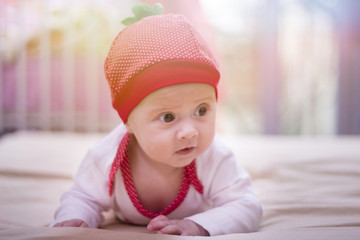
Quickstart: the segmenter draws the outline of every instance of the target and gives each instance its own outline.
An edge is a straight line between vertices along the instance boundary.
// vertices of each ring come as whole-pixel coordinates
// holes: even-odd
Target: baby
[[[114,210],[119,221],[146,226],[149,231],[166,234],[189,235],[201,235],[205,236],[256,231],[261,221],[262,209],[254,195],[248,173],[240,166],[229,149],[214,138],[217,97],[217,86],[220,76],[217,63],[209,48],[199,34],[184,16],[171,14],[146,17],[122,30],[114,41],[105,62],[105,73],[111,90],[113,106],[124,122],[93,147],[85,157],[75,177],[75,182],[71,189],[62,195],[60,207],[56,211],[56,220],[50,225],[57,227],[98,227],[103,221],[102,211]]]

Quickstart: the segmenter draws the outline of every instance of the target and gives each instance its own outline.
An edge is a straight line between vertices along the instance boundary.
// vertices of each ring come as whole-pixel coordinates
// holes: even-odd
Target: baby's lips
[[[195,149],[195,147],[188,147],[181,149],[177,151],[178,154],[185,155],[192,153]]]

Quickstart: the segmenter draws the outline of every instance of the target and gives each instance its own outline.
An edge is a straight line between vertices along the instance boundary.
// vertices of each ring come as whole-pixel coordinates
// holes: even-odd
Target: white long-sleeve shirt
[[[229,149],[221,143],[216,138],[207,151],[196,158],[197,175],[203,186],[203,194],[200,193],[191,185],[189,190],[183,202],[173,211],[166,216],[171,219],[191,219],[208,231],[211,236],[215,235],[256,231],[261,221],[262,209],[253,192],[249,175],[238,163]],[[120,220],[134,224],[145,225],[149,223],[151,219],[141,214],[135,207],[126,191],[121,171],[116,171],[113,195],[109,196],[109,174],[118,146],[126,132],[126,127],[122,124],[91,148],[83,160],[75,177],[75,181],[71,189],[63,194],[60,205],[55,214],[55,220],[51,225],[70,219],[80,219],[84,221],[91,227],[96,228],[103,222],[102,212],[112,208]]]

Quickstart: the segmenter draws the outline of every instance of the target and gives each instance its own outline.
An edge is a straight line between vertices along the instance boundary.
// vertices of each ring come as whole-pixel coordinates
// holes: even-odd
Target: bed
[[[255,191],[264,209],[264,217],[259,231],[254,233],[213,236],[208,239],[343,239],[360,239],[360,137],[306,137],[284,136],[219,136],[233,149],[240,162],[250,173]],[[148,239],[180,239],[176,236],[151,234],[143,227],[128,225],[117,222],[111,212],[105,213],[106,220],[101,229],[67,228],[48,228],[47,225],[52,221],[54,212],[58,205],[61,194],[71,185],[73,176],[83,156],[89,147],[101,138],[104,134],[94,133],[46,132],[38,131],[20,131],[5,135],[0,138],[0,239]],[[201,237],[181,237],[181,239],[204,239]]]

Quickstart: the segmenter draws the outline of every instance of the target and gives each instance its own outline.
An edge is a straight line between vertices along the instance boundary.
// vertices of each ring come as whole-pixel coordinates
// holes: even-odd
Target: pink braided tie
[[[160,215],[168,215],[178,207],[184,200],[190,188],[191,183],[194,186],[195,190],[201,194],[203,194],[203,186],[197,176],[196,169],[196,165],[195,160],[185,167],[184,172],[182,184],[178,193],[176,197],[170,205],[160,212],[156,213],[151,212],[145,209],[142,205],[138,197],[132,178],[131,174],[129,158],[127,152],[127,146],[129,142],[130,135],[128,132],[123,138],[119,146],[114,162],[113,162],[109,176],[109,195],[111,196],[113,192],[114,178],[116,171],[120,166],[126,190],[133,204],[138,211],[143,215],[149,218],[153,218]]]
[[[127,132],[123,137],[120,143],[118,148],[117,153],[111,167],[111,170],[109,176],[109,195],[111,196],[113,192],[114,178],[116,172],[126,155],[126,159],[127,157],[127,146],[130,138],[130,134]]]

